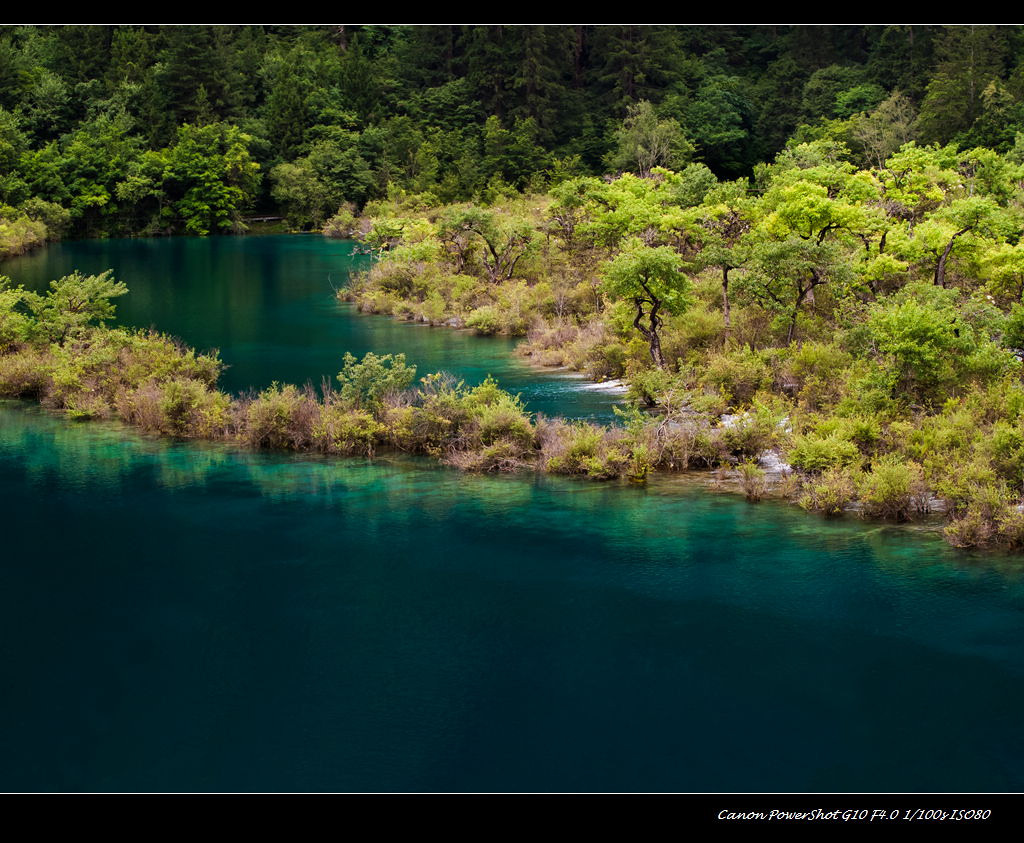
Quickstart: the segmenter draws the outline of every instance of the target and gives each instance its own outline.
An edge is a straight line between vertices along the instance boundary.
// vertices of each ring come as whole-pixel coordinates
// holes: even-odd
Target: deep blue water
[[[754,504],[672,477],[642,487],[535,476],[480,478],[415,460],[322,460],[143,437],[111,423],[73,424],[20,402],[0,402],[0,504],[5,532],[0,568],[0,790],[693,791],[1017,791],[1024,789],[1024,580],[1021,559],[965,555],[948,548],[934,531],[819,519],[782,504]],[[220,345],[228,361],[264,328],[301,358],[301,310],[352,325],[337,332],[392,332],[389,338],[442,334],[315,304],[315,296],[262,292],[274,305],[227,343],[211,325],[199,339],[189,335],[190,308],[166,291],[181,322],[164,327],[199,345]],[[191,241],[210,249],[265,255],[287,239]],[[459,353],[489,355],[496,346],[465,335]],[[284,307],[295,341],[282,340],[273,310]],[[118,243],[84,244],[113,262]],[[224,302],[246,302],[244,278]],[[257,354],[243,380],[261,383]],[[333,334],[325,323],[310,339]]]

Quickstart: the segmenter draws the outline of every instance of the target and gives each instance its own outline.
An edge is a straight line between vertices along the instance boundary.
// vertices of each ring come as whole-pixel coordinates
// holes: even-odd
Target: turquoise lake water
[[[421,376],[444,369],[474,384],[493,374],[504,388],[521,395],[533,412],[609,421],[615,419],[611,407],[622,396],[587,383],[580,374],[540,370],[513,356],[514,341],[356,313],[352,305],[336,301],[335,289],[343,285],[350,270],[369,267],[371,258],[351,255],[353,243],[312,236],[177,238],[77,241],[54,244],[37,253],[3,262],[0,272],[33,289],[44,290],[50,281],[75,271],[98,273],[111,268],[131,292],[115,301],[120,322],[140,327],[153,326],[201,350],[217,348],[228,365],[221,386],[233,392],[265,387],[272,381],[319,385],[323,377],[333,378],[340,370],[343,353],[403,353]]]
[[[532,476],[481,478],[413,459],[325,460],[150,438],[109,423],[73,424],[22,402],[0,402],[0,504],[5,532],[0,599],[0,790],[687,791],[1012,791],[1024,790],[1024,562],[955,552],[932,530],[819,519],[788,506],[712,493],[687,479],[663,478],[642,487]],[[123,321],[169,330],[195,346],[221,348],[232,390],[331,374],[342,351],[403,351],[425,371],[443,367],[469,379],[493,373],[544,412],[606,418],[613,397],[528,368],[509,356],[510,343],[361,316],[334,303],[324,275],[341,284],[349,262],[344,244],[300,237],[65,243],[0,268],[16,280],[37,285],[75,266],[89,272],[112,266],[133,291],[119,303]]]

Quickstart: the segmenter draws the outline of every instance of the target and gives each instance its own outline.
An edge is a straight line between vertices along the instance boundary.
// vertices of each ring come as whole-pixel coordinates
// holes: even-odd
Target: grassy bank
[[[1012,408],[1024,409],[1024,390],[1009,381],[948,404],[942,414],[903,433],[909,446],[921,449],[917,458],[882,453],[880,429],[852,420],[850,430],[824,425],[817,432],[799,433],[788,405],[753,392],[750,409],[721,418],[694,410],[686,401],[653,414],[636,407],[622,414],[621,425],[610,426],[531,416],[519,400],[490,379],[472,388],[441,372],[420,377],[401,355],[344,356],[334,380],[316,387],[275,384],[260,392],[229,396],[217,387],[222,364],[216,353],[201,354],[160,333],[108,327],[116,298],[127,290],[109,276],[73,275],[53,283],[45,296],[26,291],[5,281],[0,289],[0,396],[32,399],[73,419],[116,419],[145,431],[173,437],[225,441],[252,448],[370,456],[387,451],[422,454],[467,471],[487,472],[534,470],[598,480],[626,478],[642,483],[651,473],[717,468],[732,472],[739,487],[752,502],[773,494],[829,515],[856,509],[864,516],[902,521],[924,518],[937,504],[948,511],[947,538],[956,545],[1018,548],[1024,546],[1024,518],[1010,496],[987,494],[981,453],[987,453],[992,464],[1011,468],[1017,439],[1004,420]],[[944,486],[931,482],[937,466],[926,450],[937,441],[960,446],[975,441],[995,441],[997,448],[979,453],[976,473],[947,477]],[[767,472],[757,459],[779,454],[788,455],[794,466]],[[821,347],[805,345],[801,359],[810,372],[823,355]],[[846,443],[854,440],[879,449],[870,464]]]

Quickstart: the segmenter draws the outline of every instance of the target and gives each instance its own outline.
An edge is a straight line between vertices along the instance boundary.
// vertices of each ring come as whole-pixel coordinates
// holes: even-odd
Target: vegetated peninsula
[[[958,546],[1019,545],[1024,449],[1022,368],[1024,263],[1019,199],[1024,176],[1020,158],[984,149],[904,143],[878,166],[857,168],[845,144],[821,139],[788,147],[772,164],[758,167],[756,180],[720,180],[700,163],[609,179],[586,177],[564,180],[547,195],[507,196],[488,205],[435,206],[423,195],[398,195],[370,204],[356,226],[381,254],[380,262],[338,294],[368,311],[525,337],[520,352],[546,365],[570,366],[598,379],[625,378],[633,402],[650,410],[652,420],[631,422],[648,433],[640,449],[627,452],[657,468],[738,466],[749,498],[763,494],[765,469],[796,472],[783,480],[782,491],[808,509],[835,515],[849,508],[905,522],[940,510],[951,518],[945,535]],[[578,426],[573,447],[586,457],[573,470],[600,476],[616,473],[603,456],[617,451],[587,426]]]
[[[400,354],[343,358],[336,383],[319,390],[276,385],[255,396],[230,398],[215,387],[220,363],[155,334],[104,327],[123,288],[109,276],[69,276],[40,296],[6,281],[0,293],[0,394],[32,397],[79,417],[114,417],[170,435],[235,439],[255,446],[370,454],[387,447],[426,454],[472,471],[535,468],[558,473],[641,480],[652,470],[736,468],[750,500],[766,493],[766,469],[782,476],[775,491],[823,514],[849,510],[904,522],[943,511],[948,541],[960,546],[1024,546],[1024,244],[1024,96],[1019,27],[26,27],[3,29],[0,44],[0,254],[15,254],[55,236],[240,232],[248,216],[282,216],[289,228],[360,238],[380,260],[340,292],[360,310],[524,338],[520,351],[542,365],[575,367],[596,379],[623,378],[634,405],[617,427],[536,418],[492,381],[469,388],[439,374],[420,379]]]

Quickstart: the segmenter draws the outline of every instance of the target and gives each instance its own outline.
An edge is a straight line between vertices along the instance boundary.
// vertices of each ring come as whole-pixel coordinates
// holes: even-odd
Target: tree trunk
[[[585,28],[581,24],[575,27],[576,33],[574,53],[574,87],[578,89],[582,87],[583,81],[583,62],[585,39]]]
[[[665,365],[658,330],[663,323],[658,314],[661,304],[660,298],[654,295],[646,283],[641,282],[644,290],[652,307],[649,316],[649,334],[650,350],[653,361],[657,367],[663,369]]]
[[[728,292],[729,280],[728,275],[730,266],[724,265],[722,268],[722,293],[723,307],[724,325],[727,330],[731,328],[730,303]]]
[[[934,284],[941,287],[945,287],[945,274],[946,262],[957,239],[971,229],[969,228],[964,228],[953,235],[940,257],[936,267],[934,278]]]
[[[637,309],[637,314],[634,320],[634,326],[648,341],[652,360],[658,368],[664,368],[664,360],[658,331],[661,321],[657,314],[661,302],[655,298],[652,302],[642,298],[634,298]],[[648,316],[650,326],[644,326],[641,322],[645,314],[643,308],[646,303],[652,303],[652,308]]]
[[[813,284],[807,288],[800,288],[792,311],[787,337],[787,345],[791,344],[795,336],[796,326],[799,311],[807,295],[813,291]]]
[[[659,337],[656,331],[652,331],[650,338],[650,351],[652,360],[659,369],[665,369],[665,363],[662,351]]]

